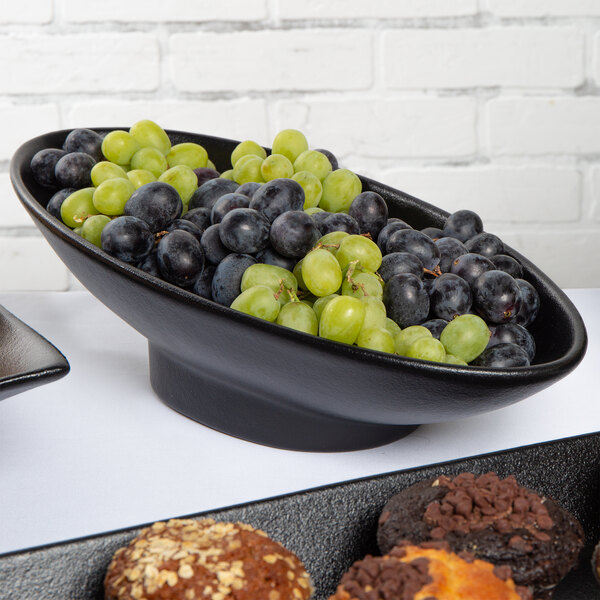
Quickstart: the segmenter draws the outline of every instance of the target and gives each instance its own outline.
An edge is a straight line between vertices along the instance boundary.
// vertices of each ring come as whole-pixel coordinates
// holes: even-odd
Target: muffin
[[[142,530],[138,536],[114,554],[104,580],[105,600],[222,600],[226,598],[234,600],[309,600],[313,590],[309,576],[300,560],[291,552],[268,537],[266,533],[246,524],[219,522],[212,520],[173,519],[167,522],[158,522]]]
[[[508,567],[498,567],[465,553],[460,556],[449,551],[448,543],[438,542],[420,546],[400,545],[393,548],[390,553],[381,557],[367,556],[353,565],[343,577],[335,593],[329,600],[408,600],[432,598],[439,600],[532,600],[531,592],[526,588],[515,585]]]
[[[379,520],[377,539],[380,550],[384,555],[404,539],[416,545],[433,540],[445,540],[454,552],[467,551],[479,558],[500,566],[509,566],[516,584],[531,587],[536,598],[550,598],[554,587],[576,564],[585,539],[582,529],[575,517],[551,499],[519,486],[513,475],[501,480],[494,472],[479,476],[469,473],[463,473],[454,477],[443,476],[418,483],[393,496],[384,507]]]

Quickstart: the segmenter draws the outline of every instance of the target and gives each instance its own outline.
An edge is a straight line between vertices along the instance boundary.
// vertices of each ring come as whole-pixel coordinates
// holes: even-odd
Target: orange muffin
[[[126,547],[117,550],[109,566],[104,580],[105,600],[239,600],[309,600],[313,590],[309,576],[300,560],[290,551],[268,537],[266,533],[246,524],[219,522],[212,520],[173,519],[167,522],[158,522],[145,529]]]
[[[466,553],[459,555],[449,551],[449,546],[442,542],[421,545],[398,545],[386,555],[379,557],[369,555],[355,563],[343,577],[335,593],[329,600],[533,600],[529,589],[515,585],[508,567],[495,567],[490,563],[477,559]]]

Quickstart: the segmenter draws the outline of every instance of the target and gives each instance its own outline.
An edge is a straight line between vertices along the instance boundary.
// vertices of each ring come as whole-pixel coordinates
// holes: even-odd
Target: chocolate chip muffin
[[[184,519],[156,523],[145,529],[126,547],[117,550],[110,564],[104,580],[105,600],[274,600],[309,600],[313,591],[310,579],[301,562],[293,553],[268,537],[266,533],[241,523],[216,522],[212,519],[198,520]]]
[[[527,588],[515,585],[508,567],[496,567],[467,553],[457,554],[450,552],[446,542],[434,542],[420,546],[400,545],[393,548],[390,553],[381,557],[367,556],[353,565],[343,577],[335,593],[329,600],[412,600],[416,599],[457,600],[532,600],[533,596]]]
[[[510,566],[516,584],[532,587],[536,598],[550,598],[553,588],[576,564],[584,542],[582,527],[573,516],[551,499],[519,486],[513,475],[501,480],[494,472],[479,476],[469,473],[463,473],[453,478],[445,476],[415,484],[391,498],[384,508],[379,520],[377,539],[380,550],[384,555],[403,540],[417,545],[432,540],[445,540],[454,552],[467,551],[498,566]]]

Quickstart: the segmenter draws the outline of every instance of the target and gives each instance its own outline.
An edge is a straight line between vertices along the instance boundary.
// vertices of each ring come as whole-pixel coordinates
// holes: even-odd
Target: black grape
[[[351,215],[344,213],[333,213],[331,214],[327,213],[326,217],[322,219],[320,229],[321,235],[325,235],[331,232],[338,231],[343,231],[349,234],[360,234],[360,228],[358,223]]]
[[[292,272],[298,260],[294,257],[285,257],[276,252],[271,246],[268,246],[264,249],[256,254],[256,258],[258,262],[277,266],[284,268]]]
[[[314,224],[310,216],[302,211],[287,211],[277,217],[272,223],[270,233],[270,240],[273,247],[278,253],[284,256],[302,258],[316,243],[321,236],[319,231]]]
[[[198,183],[198,188],[206,182],[213,179],[219,178],[220,175],[219,172],[209,167],[200,167],[193,169],[197,177]]]
[[[173,186],[165,182],[155,181],[141,186],[130,196],[125,205],[124,214],[137,217],[145,221],[153,232],[158,232],[164,230],[176,219],[181,215],[183,207],[179,194]]]
[[[456,316],[467,313],[471,308],[473,298],[470,286],[466,281],[457,275],[449,273],[441,275],[433,281],[430,294],[430,311],[435,317],[450,321]]]
[[[196,279],[192,287],[193,292],[202,297],[212,300],[212,282],[216,268],[215,266],[206,264],[202,272]]]
[[[201,274],[204,267],[204,255],[199,241],[189,232],[182,230],[175,230],[163,236],[160,240],[157,247],[157,257],[160,273],[164,279],[179,286],[184,287],[192,285],[197,277]]]
[[[393,218],[388,220],[387,224],[382,228],[377,237],[377,244],[383,255],[387,252],[386,248],[388,240],[392,233],[399,230],[404,229],[412,229],[410,225],[399,219]]]
[[[540,298],[536,289],[527,281],[520,278],[515,279],[519,287],[520,292],[521,304],[519,311],[516,316],[515,322],[525,327],[529,326],[534,321],[538,314],[540,309]]]
[[[448,216],[444,224],[443,231],[445,237],[452,237],[456,238],[463,243],[472,238],[483,231],[483,224],[481,218],[475,212],[468,210],[459,210]]]
[[[55,169],[55,175],[60,187],[69,187],[79,189],[92,186],[91,175],[91,170],[95,164],[93,157],[83,152],[72,152],[63,156],[56,162]]]
[[[478,254],[467,253],[456,258],[451,265],[450,272],[455,274],[463,278],[472,286],[476,279],[485,272],[490,271],[495,269],[493,263],[488,259]]]
[[[443,237],[434,241],[440,253],[440,261],[438,266],[443,273],[450,271],[453,262],[457,257],[468,253],[468,251],[464,244],[456,238],[450,237]]]
[[[491,270],[480,275],[472,285],[474,306],[480,315],[488,322],[498,324],[514,321],[519,311],[521,302],[520,289],[515,279],[503,271]]]
[[[393,252],[382,257],[382,262],[378,271],[385,283],[392,277],[397,274],[404,273],[411,273],[422,279],[423,275],[423,265],[418,256],[407,252]]]
[[[211,220],[212,224],[219,223],[228,212],[234,209],[241,208],[246,208],[249,206],[250,200],[246,195],[237,193],[229,193],[220,197],[213,206],[211,212]]]
[[[208,227],[203,233],[201,239],[201,245],[205,255],[206,260],[213,265],[217,265],[230,253],[229,249],[225,246],[223,244],[220,237],[220,224],[215,224]]]
[[[386,307],[387,315],[399,325],[403,329],[408,326],[420,324],[426,320],[429,313],[429,297],[421,280],[416,276],[411,273],[397,274],[388,280],[384,288],[383,297],[383,301]]]
[[[465,247],[472,253],[480,254],[488,258],[500,254],[504,254],[504,245],[498,236],[487,232],[483,232],[465,242]]]
[[[122,260],[129,263],[138,263],[150,253],[154,246],[154,235],[150,230],[146,222],[136,217],[130,216],[121,216],[112,220],[105,225],[101,234],[101,244],[104,251],[118,259]]]
[[[256,191],[262,186],[262,183],[254,182],[247,182],[242,184],[236,189],[236,193],[243,194],[251,198]]]
[[[198,187],[190,198],[188,206],[189,210],[200,207],[206,207],[211,209],[216,201],[225,194],[234,192],[238,188],[238,184],[231,180],[218,177],[207,181]]]
[[[293,179],[278,178],[270,181],[261,186],[253,195],[249,207],[262,213],[271,223],[280,215],[288,211],[302,211],[305,200],[305,195],[302,186]]]
[[[440,260],[440,252],[433,240],[421,232],[413,229],[401,229],[392,233],[389,237],[386,246],[386,253],[399,252],[408,252],[418,256],[422,263],[424,268],[431,270],[437,266]]]
[[[427,227],[423,229],[420,231],[435,241],[436,240],[443,238],[443,232],[440,228],[434,227]]]
[[[328,159],[332,167],[332,171],[338,170],[339,166],[338,161],[334,154],[330,151],[325,149],[317,149],[316,151],[321,153],[325,155]]]
[[[167,227],[166,231],[171,232],[177,230],[181,230],[186,231],[191,234],[200,242],[203,232],[192,222],[182,218],[180,219],[176,219]]]
[[[64,150],[53,148],[48,148],[39,151],[34,155],[30,163],[30,167],[34,178],[37,183],[45,187],[52,188],[62,187],[55,175],[55,167],[59,160],[68,154]],[[74,186],[64,186],[67,187],[76,187]]]
[[[490,328],[492,334],[488,343],[488,347],[503,343],[511,343],[520,346],[527,354],[530,361],[534,358],[536,350],[535,340],[529,331],[524,327],[515,323],[498,324]]]
[[[469,363],[474,366],[493,368],[502,368],[525,367],[531,365],[527,353],[520,347],[511,343],[502,343],[485,349],[475,360]]]
[[[490,257],[491,262],[495,265],[496,269],[501,270],[509,274],[515,278],[523,278],[523,269],[521,265],[517,260],[510,256],[501,254]]]
[[[369,191],[365,191],[356,196],[349,207],[348,214],[355,219],[359,226],[361,234],[370,233],[372,240],[376,240],[380,232],[387,223],[388,215],[388,208],[386,203],[382,196],[375,192]]]
[[[439,318],[435,318],[427,321],[421,324],[424,328],[425,327],[431,331],[432,335],[435,339],[439,339],[442,331],[449,322],[444,319]]]
[[[269,242],[270,224],[262,214],[255,210],[248,208],[236,208],[226,213],[220,224],[219,234],[222,242],[230,251],[242,254],[253,254],[262,250],[268,246]]]
[[[75,188],[65,188],[56,192],[50,199],[46,207],[47,211],[53,216],[62,221],[61,212],[61,208],[62,204],[67,197],[72,193],[76,191]]]
[[[183,214],[181,218],[189,221],[195,224],[202,232],[211,225],[211,209],[204,207],[199,207],[191,210],[189,210],[184,214]]]
[[[137,265],[137,267],[147,273],[156,277],[162,278],[159,269],[157,259],[157,255],[156,248],[141,261]]]
[[[93,130],[82,128],[71,130],[66,138],[62,149],[69,153],[74,152],[82,152],[88,154],[97,162],[105,160],[101,147],[103,141],[103,137]]]
[[[257,262],[254,257],[244,254],[236,254],[232,253],[225,257],[216,267],[212,282],[212,296],[214,301],[225,306],[230,306],[233,301],[241,292],[241,280],[244,272],[248,267]]]

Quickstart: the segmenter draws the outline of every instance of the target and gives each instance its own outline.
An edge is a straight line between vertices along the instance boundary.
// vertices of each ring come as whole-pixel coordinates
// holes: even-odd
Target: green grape
[[[340,296],[330,300],[325,306],[321,313],[319,328],[319,335],[324,338],[349,344],[354,343],[362,327],[365,313],[365,308],[361,301],[355,298],[347,296]]]
[[[308,143],[303,133],[294,129],[286,129],[278,132],[273,141],[272,148],[272,153],[282,154],[288,158],[292,164],[301,153],[308,149]]]
[[[154,174],[149,171],[142,169],[135,169],[127,172],[127,177],[132,183],[136,189],[148,183],[156,181],[157,179]]]
[[[305,150],[295,159],[293,166],[295,173],[307,171],[316,176],[321,183],[332,171],[332,167],[328,158],[320,152],[313,150]]]
[[[173,145],[170,151],[166,156],[166,159],[170,168],[181,165],[184,165],[192,169],[201,168],[206,167],[208,159],[208,153],[204,147],[196,143],[188,142]]]
[[[291,178],[294,172],[292,163],[284,156],[280,154],[272,154],[264,159],[261,165],[261,174],[265,182],[280,178]]]
[[[126,202],[136,189],[133,183],[129,179],[115,178],[102,182],[95,190],[93,196],[93,203],[98,212],[108,215],[115,216],[123,214]]]
[[[243,156],[236,161],[236,164],[233,170],[233,180],[240,185],[249,182],[256,182],[261,183],[264,181],[261,173],[261,168],[263,161],[263,159],[255,155],[252,154]]]
[[[68,227],[75,228],[81,226],[89,216],[99,214],[93,203],[93,195],[96,188],[92,187],[88,187],[77,190],[68,196],[63,202],[61,206],[61,219]]]
[[[395,339],[397,335],[397,334],[401,332],[402,331],[399,325],[392,319],[386,316],[385,323],[385,327],[391,332],[394,337]]]
[[[72,231],[78,235],[81,235],[82,227],[83,226],[79,226],[75,228]]]
[[[446,354],[445,358],[443,362],[449,364],[451,364],[463,366],[468,366],[468,363],[464,361],[464,360],[451,354],[447,353]]]
[[[298,288],[305,291],[309,291],[302,277],[302,260],[299,260],[294,267],[293,272],[298,284]]]
[[[322,185],[320,180],[311,172],[305,170],[294,173],[291,178],[301,185],[305,194],[304,210],[311,209],[315,210],[317,208],[322,196]]]
[[[91,179],[94,186],[96,187],[106,180],[118,177],[125,178],[127,174],[124,168],[114,163],[107,161],[102,161],[95,164],[91,170]]]
[[[258,285],[247,289],[234,299],[231,305],[231,308],[250,315],[272,322],[276,320],[280,310],[280,305],[271,288],[262,285]]]
[[[323,236],[319,239],[317,243],[317,248],[320,245],[331,253],[335,256],[337,253],[341,240],[349,236],[348,232],[340,231],[333,231]]]
[[[320,320],[321,315],[324,308],[329,301],[336,297],[340,297],[340,295],[336,293],[318,298],[313,304],[313,309],[316,315],[318,320]]]
[[[360,299],[365,308],[365,315],[363,323],[363,329],[373,327],[378,328],[385,327],[386,323],[386,309],[382,300],[373,296],[365,296]]]
[[[233,169],[230,169],[225,171],[220,174],[220,178],[228,179],[230,180],[234,180],[233,175],[234,172]]]
[[[101,248],[102,247],[101,240],[101,234],[104,227],[111,220],[110,216],[98,214],[100,215],[93,215],[87,218],[81,227],[80,235],[93,244]]]
[[[342,295],[352,296],[359,298],[370,297],[372,296],[381,299],[383,295],[383,287],[376,275],[372,273],[367,272],[361,273],[353,274],[350,279],[344,278],[342,285]]]
[[[395,348],[394,339],[391,333],[384,327],[374,327],[364,328],[363,326],[356,340],[356,345],[360,347],[393,354]]]
[[[239,159],[244,156],[251,155],[257,156],[264,160],[267,156],[265,149],[257,143],[248,139],[247,141],[240,142],[233,151],[231,157],[231,163],[234,168]]]
[[[398,355],[406,355],[409,348],[414,342],[421,337],[427,337],[432,338],[432,334],[430,330],[425,327],[416,325],[418,326],[411,326],[407,327],[395,336],[395,350]]]
[[[362,184],[358,176],[348,169],[337,169],[329,174],[323,181],[323,191],[319,206],[325,210],[331,212],[347,212],[353,200],[362,190]]]
[[[187,205],[191,197],[198,186],[198,180],[196,175],[190,167],[185,165],[177,165],[177,166],[170,168],[159,176],[158,180],[172,185],[178,192],[184,205]]]
[[[323,249],[316,249],[307,253],[302,260],[302,275],[303,281],[309,291],[318,297],[326,296],[338,291],[342,282],[342,272],[338,262],[332,254]]]
[[[318,335],[318,322],[317,317],[312,307],[302,302],[290,302],[281,308],[277,320],[277,324],[299,331],[314,335]]]
[[[407,357],[414,358],[436,362],[445,362],[446,354],[444,347],[440,341],[432,337],[420,337],[411,344],[406,352]]]
[[[140,144],[129,132],[121,130],[113,130],[104,137],[101,148],[104,155],[109,161],[122,165],[128,165],[132,157],[140,148]]]
[[[462,359],[468,363],[475,359],[486,348],[491,334],[485,321],[480,316],[469,314],[465,314],[457,317],[450,321],[443,330],[440,336],[440,340],[447,352]]]
[[[326,212],[322,209],[317,207],[307,207],[309,208],[304,208],[304,212],[310,215],[320,212]]]
[[[337,260],[342,268],[346,267],[352,262],[357,261],[362,269],[374,273],[381,266],[382,258],[382,253],[378,246],[373,241],[366,237],[361,235],[349,235],[341,240],[336,255]]]
[[[165,157],[157,148],[149,147],[143,147],[132,156],[130,166],[132,170],[146,170],[151,172],[157,178],[170,167],[169,166]]]
[[[264,285],[272,289],[278,298],[280,304],[287,304],[290,300],[289,289],[295,294],[298,288],[298,284],[296,278],[291,272],[284,268],[278,266],[260,263],[256,263],[247,268],[243,274],[241,282],[241,292],[257,285]]]
[[[153,147],[158,149],[163,155],[167,155],[171,148],[171,142],[166,132],[157,124],[150,120],[140,120],[130,128],[129,132],[137,141],[141,147]]]

